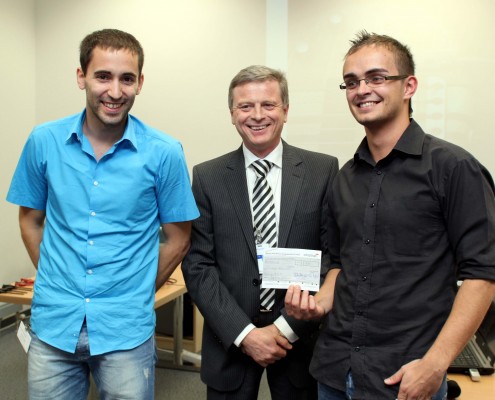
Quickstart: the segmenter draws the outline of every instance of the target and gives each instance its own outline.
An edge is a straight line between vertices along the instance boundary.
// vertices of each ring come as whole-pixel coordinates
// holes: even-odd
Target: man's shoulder
[[[67,134],[69,127],[73,127],[79,121],[81,117],[81,113],[77,113],[54,120],[47,121],[39,124],[34,127],[33,133],[38,134],[45,134],[48,132],[54,132],[59,131]]]
[[[430,134],[425,134],[425,143],[427,144],[426,148],[428,152],[434,155],[433,158],[438,160],[438,157],[443,156],[440,160],[445,159],[449,159],[453,161],[459,161],[469,159],[474,159],[474,156],[465,149],[453,143],[437,137]]]
[[[173,146],[180,145],[180,141],[174,137],[152,126],[129,114],[129,123],[132,124],[132,128],[134,131],[138,140],[142,140],[151,141],[168,146]]]

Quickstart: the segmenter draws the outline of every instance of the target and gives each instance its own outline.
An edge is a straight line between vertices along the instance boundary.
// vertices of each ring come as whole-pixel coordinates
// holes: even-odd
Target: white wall
[[[495,7],[493,0],[461,0],[448,4],[441,0],[331,0],[184,0],[180,1],[160,0],[30,0],[0,0],[0,39],[2,54],[0,68],[4,91],[0,100],[3,144],[0,157],[1,194],[4,199],[20,151],[33,124],[79,112],[84,106],[84,94],[76,87],[75,74],[78,63],[78,45],[85,34],[97,29],[112,27],[129,31],[139,39],[145,50],[144,87],[134,106],[133,113],[148,123],[180,139],[184,146],[189,167],[236,148],[241,142],[231,123],[227,107],[227,89],[231,78],[242,68],[251,64],[262,63],[286,70],[289,81],[291,104],[285,137],[291,144],[336,155],[342,163],[351,157],[363,135],[363,130],[350,116],[344,94],[337,87],[341,81],[342,61],[350,40],[360,29],[392,35],[410,46],[415,57],[420,87],[413,101],[417,121],[430,132],[467,148],[495,174],[495,159],[492,155],[491,110],[491,78],[495,64],[495,30],[492,23]],[[0,205],[1,281],[8,281],[27,274],[29,262],[22,248],[17,226],[17,208],[1,200]]]
[[[0,284],[7,283],[22,276],[29,276],[34,273],[28,257],[21,242],[18,226],[18,207],[5,202],[6,195],[11,177],[23,145],[28,133],[35,121],[35,15],[34,0],[0,0],[0,49],[1,53],[0,70],[0,77],[2,92],[0,99],[0,229]]]

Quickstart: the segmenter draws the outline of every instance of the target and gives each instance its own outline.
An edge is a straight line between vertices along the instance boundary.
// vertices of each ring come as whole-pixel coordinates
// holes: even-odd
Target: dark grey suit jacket
[[[198,307],[205,319],[203,334],[201,378],[207,385],[221,391],[235,390],[242,384],[245,370],[246,356],[232,343],[249,323],[256,322],[260,307],[260,287],[252,220],[242,147],[235,151],[193,167],[193,191],[201,216],[194,221],[190,249],[182,264],[182,268],[189,294]],[[335,157],[296,148],[284,142],[283,147],[281,198],[278,238],[278,247],[326,250],[326,226],[325,222],[326,194],[338,169],[338,162]],[[296,334],[300,337],[287,357],[292,362],[288,372],[292,382],[299,387],[309,380],[308,364],[313,350],[311,336],[317,328],[317,324],[296,320],[285,315],[288,322]],[[277,290],[273,321],[283,313],[285,290]],[[322,274],[326,274],[329,264],[328,253],[324,251],[322,258]]]

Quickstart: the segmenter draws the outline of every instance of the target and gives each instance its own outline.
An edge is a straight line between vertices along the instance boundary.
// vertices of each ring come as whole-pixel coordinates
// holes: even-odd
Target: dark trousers
[[[210,387],[207,388],[207,400],[257,400],[260,383],[263,373],[266,369],[267,378],[272,400],[317,400],[317,389],[316,382],[306,387],[301,388],[294,386],[289,378],[288,370],[288,366],[291,361],[288,353],[287,357],[274,363],[265,368],[253,361],[250,357],[246,356],[246,370],[244,380],[241,386],[237,389],[233,391],[225,392],[218,391]],[[273,316],[269,313],[260,313],[259,317],[252,322],[258,327],[267,326],[273,322]]]

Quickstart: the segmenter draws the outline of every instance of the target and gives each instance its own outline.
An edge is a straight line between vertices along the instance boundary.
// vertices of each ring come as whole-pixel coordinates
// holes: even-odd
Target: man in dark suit
[[[327,191],[338,169],[338,160],[332,156],[311,152],[290,146],[281,137],[283,126],[286,121],[289,107],[287,81],[283,73],[263,66],[251,66],[240,71],[231,82],[229,90],[229,105],[232,121],[244,142],[239,149],[215,159],[195,166],[193,170],[193,190],[201,215],[194,223],[190,250],[183,262],[182,267],[189,293],[205,318],[203,341],[201,376],[207,387],[208,399],[256,399],[262,374],[266,368],[272,399],[316,399],[316,386],[308,371],[317,323],[298,321],[288,316],[283,308],[285,290],[272,290],[271,301],[266,304],[261,299],[261,277],[257,260],[260,247],[275,245],[279,247],[322,250],[322,274],[327,271],[329,263],[325,248],[325,224],[323,220]],[[267,230],[273,233],[272,238],[262,227],[252,211],[256,202],[256,189],[260,179],[253,164],[262,160],[269,165],[266,177],[274,212],[273,222]]]

